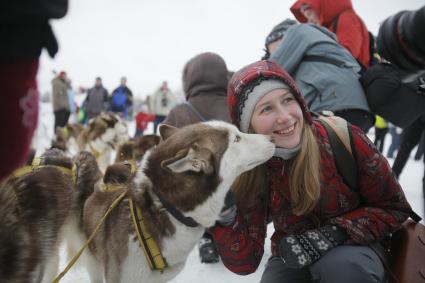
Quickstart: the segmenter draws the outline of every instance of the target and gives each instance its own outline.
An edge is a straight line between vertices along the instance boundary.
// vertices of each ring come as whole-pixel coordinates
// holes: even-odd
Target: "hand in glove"
[[[299,235],[293,235],[282,238],[279,245],[280,254],[285,265],[290,268],[301,268],[309,265],[315,262],[332,248],[342,244],[347,238],[346,232],[334,225],[328,225],[317,229],[309,230]]]
[[[218,221],[217,221],[220,225],[225,226],[229,226],[233,224],[236,217],[237,209],[234,198],[233,194],[230,190],[225,197],[225,202],[221,212],[219,216],[220,217]]]

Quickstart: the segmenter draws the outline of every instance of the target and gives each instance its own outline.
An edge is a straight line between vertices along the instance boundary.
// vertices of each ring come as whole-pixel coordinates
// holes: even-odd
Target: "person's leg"
[[[308,267],[303,268],[299,269],[294,269],[286,268],[283,263],[281,257],[271,257],[266,264],[264,272],[261,279],[260,283],[311,283],[311,277],[310,272]]]
[[[364,133],[367,133],[370,128],[374,126],[375,120],[374,115],[368,112],[363,110],[353,109],[346,109],[339,111],[335,111],[335,115],[345,119],[346,120],[353,125],[354,125],[362,129]]]
[[[156,117],[154,123],[154,132],[156,135],[157,131],[158,125],[167,117],[163,115],[156,115]]]
[[[2,111],[0,111],[0,131],[8,136],[2,139],[0,150],[0,155],[4,161],[0,163],[0,180],[9,175],[14,170],[25,162],[30,151],[30,147],[33,135],[37,124],[38,116],[38,99],[39,95],[36,82],[36,77],[38,66],[38,59],[10,63],[0,63],[0,84],[2,88]]]
[[[418,144],[418,147],[414,157],[415,160],[420,160],[424,153],[425,147],[425,130],[423,130],[420,140]]]
[[[398,149],[400,142],[400,138],[398,133],[397,132],[395,127],[390,127],[389,130],[391,137],[391,143],[387,153],[387,157],[389,158],[393,158],[394,154],[394,152]]]
[[[356,283],[360,282],[365,283],[369,283],[385,282],[386,278],[385,269],[378,255],[370,247],[364,246],[349,246],[345,245],[334,248],[315,263],[310,266],[310,270],[312,278],[312,282],[329,283]]]
[[[419,119],[411,125],[405,128],[401,136],[401,142],[398,153],[392,166],[392,170],[396,174],[397,178],[401,173],[409,157],[410,153],[419,140],[422,132],[423,127],[422,123]]]

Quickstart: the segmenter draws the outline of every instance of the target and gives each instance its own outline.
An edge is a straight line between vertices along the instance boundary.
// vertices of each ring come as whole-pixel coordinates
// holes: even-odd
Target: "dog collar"
[[[199,225],[193,218],[184,216],[177,208],[169,203],[163,199],[157,194],[156,194],[162,204],[167,211],[180,222],[185,225],[193,228],[199,226]]]

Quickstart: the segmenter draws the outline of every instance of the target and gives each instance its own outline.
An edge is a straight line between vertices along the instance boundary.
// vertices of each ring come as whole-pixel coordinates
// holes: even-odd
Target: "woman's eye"
[[[260,113],[264,113],[270,111],[271,109],[271,107],[269,106],[267,106],[263,108],[260,112]]]
[[[292,97],[288,97],[284,99],[283,98],[283,103],[286,104],[287,104],[293,101],[295,99]]]
[[[234,141],[235,143],[240,141],[241,140],[241,136],[237,135],[236,134]]]

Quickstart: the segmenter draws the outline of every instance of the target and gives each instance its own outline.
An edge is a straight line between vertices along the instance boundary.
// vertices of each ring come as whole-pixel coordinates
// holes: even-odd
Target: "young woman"
[[[274,225],[274,233],[271,238],[272,246],[272,256],[267,263],[261,283],[290,282],[385,282],[385,270],[381,260],[385,260],[385,254],[377,251],[377,244],[392,232],[398,229],[409,213],[410,207],[386,160],[361,130],[353,125],[351,133],[356,151],[355,157],[358,168],[358,187],[355,192],[345,184],[335,165],[335,157],[330,146],[328,136],[323,126],[313,119],[293,79],[275,63],[268,61],[260,61],[247,66],[233,75],[228,88],[228,100],[232,121],[241,131],[271,135],[277,147],[275,156],[266,163],[241,176],[235,183],[232,189],[236,197],[237,213],[230,213],[226,210],[216,226],[210,229],[216,242],[223,262],[229,270],[239,274],[247,274],[255,271],[262,257],[267,225],[271,220]],[[374,249],[368,246],[374,244]]]

